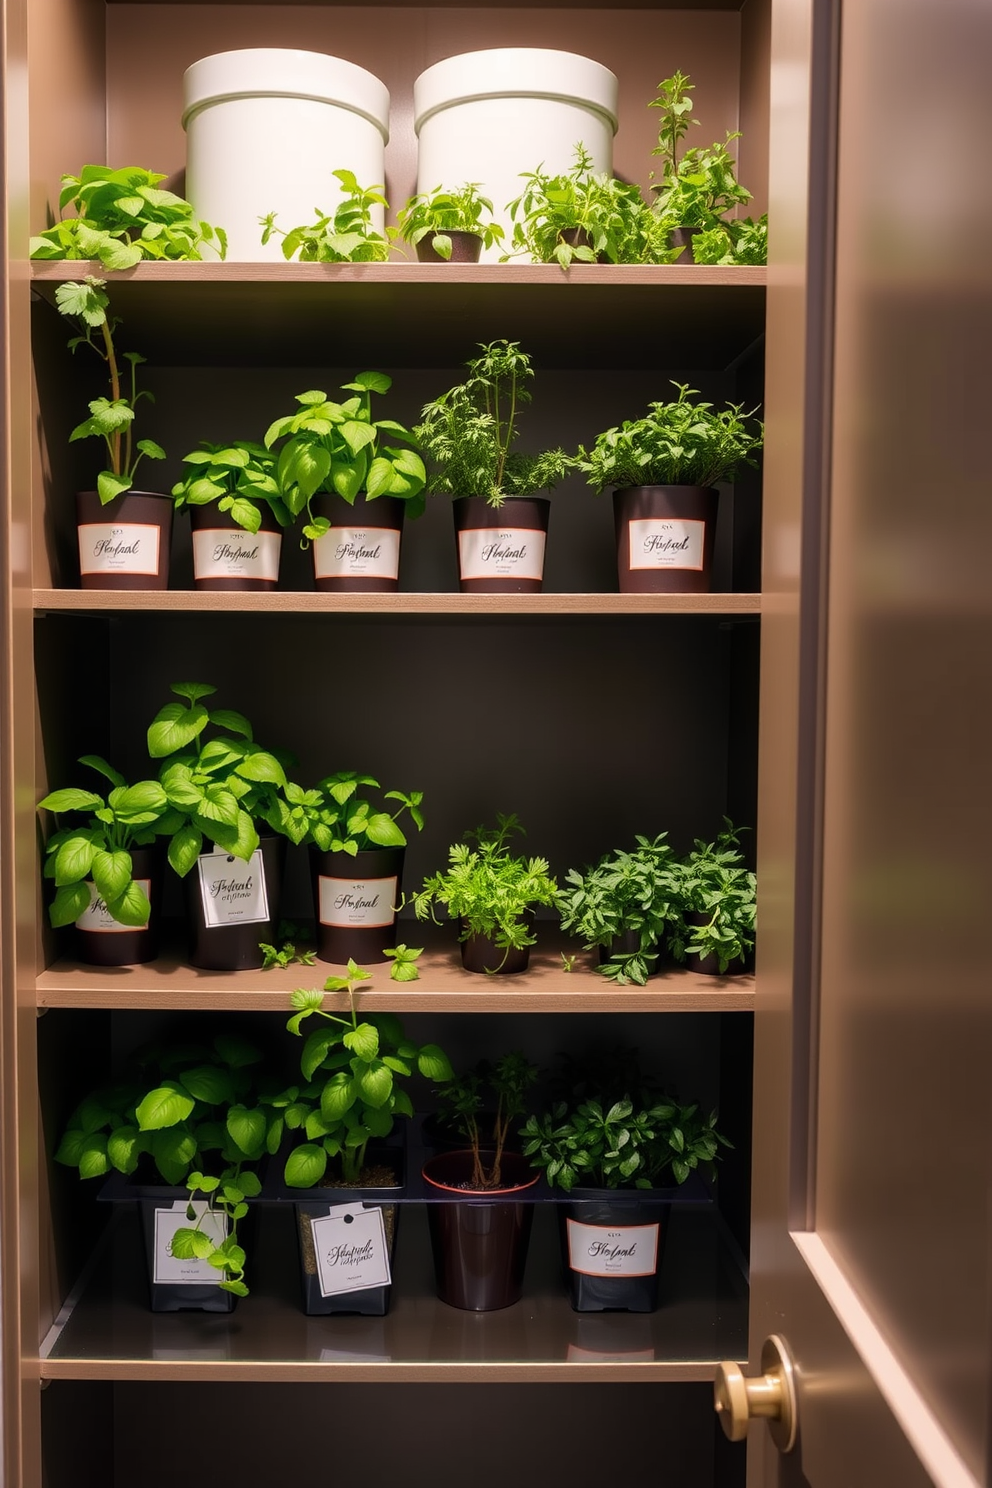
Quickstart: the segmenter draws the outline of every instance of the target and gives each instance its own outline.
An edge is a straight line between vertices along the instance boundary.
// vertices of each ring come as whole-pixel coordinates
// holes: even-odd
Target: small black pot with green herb
[[[584,873],[571,869],[566,875],[558,899],[562,929],[581,938],[586,949],[599,951],[599,972],[620,986],[633,982],[642,985],[661,969],[668,927],[677,918],[675,856],[664,832],[652,840],[638,835],[635,850],[610,852]]]
[[[756,876],[745,867],[737,831],[728,819],[723,832],[711,844],[697,838],[693,849],[678,865],[676,873],[679,914],[670,931],[669,943],[676,960],[705,975],[721,976],[753,970],[756,914]]]
[[[227,445],[207,444],[185,456],[183,478],[171,488],[176,510],[188,507],[192,531],[194,588],[207,591],[273,591],[278,585],[283,530],[292,519],[281,499],[274,476],[276,457],[261,444],[236,440]]]

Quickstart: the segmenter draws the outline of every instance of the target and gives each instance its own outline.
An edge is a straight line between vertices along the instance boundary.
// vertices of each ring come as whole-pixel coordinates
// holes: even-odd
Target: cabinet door
[[[992,666],[992,516],[987,471],[990,201],[979,180],[992,116],[984,66],[992,41],[992,11],[964,0],[863,0],[842,7],[786,0],[776,4],[771,212],[775,230],[770,296],[766,565],[755,1126],[756,1162],[751,1357],[771,1332],[791,1343],[798,1375],[798,1446],[780,1458],[764,1428],[750,1431],[750,1484],[828,1488],[989,1482],[989,1059],[992,1013],[986,927],[990,894],[988,752]],[[812,115],[807,115],[796,83],[810,69]],[[809,160],[810,215],[800,188]]]

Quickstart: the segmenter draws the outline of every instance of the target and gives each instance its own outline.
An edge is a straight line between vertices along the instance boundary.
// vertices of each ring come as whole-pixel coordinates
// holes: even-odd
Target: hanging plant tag
[[[201,854],[197,860],[204,923],[207,928],[267,922],[270,918],[263,861],[261,851],[257,849],[248,862],[216,850],[212,853]]]
[[[319,918],[322,925],[338,927],[352,927],[364,929],[379,928],[392,925],[395,917],[395,904],[398,893],[398,880],[396,876],[359,881],[321,876],[319,878]]]
[[[316,579],[358,577],[398,580],[401,532],[397,529],[364,527],[359,528],[333,526],[313,544],[315,572]]]
[[[324,1298],[389,1285],[392,1279],[382,1210],[377,1207],[367,1209],[360,1203],[329,1207],[328,1216],[310,1220],[321,1294]]]
[[[546,535],[542,530],[515,528],[481,528],[461,530],[458,534],[460,574],[462,580],[505,578],[540,581],[543,576]]]
[[[653,1275],[657,1268],[660,1224],[628,1226],[604,1226],[583,1224],[568,1218],[567,1225],[569,1264],[571,1269],[582,1274],[600,1277],[632,1277]]]
[[[665,518],[638,519],[629,520],[629,569],[634,570],[669,569],[702,571],[705,529],[705,522],[697,520]]]
[[[161,527],[154,524],[125,523],[80,524],[77,528],[81,575],[102,574],[124,574],[158,576]]]
[[[282,534],[275,532],[260,531],[254,534],[238,529],[203,529],[192,533],[194,580],[222,579],[259,580],[274,582],[278,581]]]
[[[148,928],[147,923],[142,926],[125,925],[114,919],[108,910],[105,902],[98,892],[94,883],[86,882],[91,897],[89,906],[75,922],[76,928],[83,931],[105,934],[139,932]],[[144,893],[147,899],[150,895],[151,882],[148,878],[133,880]]]
[[[156,1208],[155,1215],[153,1281],[155,1285],[218,1285],[224,1274],[204,1260],[193,1259],[177,1259],[172,1252],[172,1241],[176,1231],[183,1228],[198,1228],[219,1246],[227,1236],[227,1220],[224,1214],[207,1208],[201,1203],[195,1206],[197,1218],[191,1222],[187,1215],[189,1199],[179,1199],[169,1207]]]

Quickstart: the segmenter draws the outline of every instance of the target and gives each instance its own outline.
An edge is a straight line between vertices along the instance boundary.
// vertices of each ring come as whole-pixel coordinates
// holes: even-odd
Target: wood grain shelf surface
[[[117,274],[85,262],[32,263],[31,282],[38,297],[53,303],[57,284],[94,272],[107,280],[114,307],[145,356],[156,365],[222,365],[347,366],[358,360],[371,365],[456,367],[478,344],[500,337],[523,341],[538,367],[710,368],[728,365],[764,332],[766,269],[761,267],[611,265],[574,267],[565,273],[556,265],[481,265],[240,263],[147,263]]]
[[[665,1246],[659,1311],[650,1315],[573,1313],[562,1286],[554,1205],[538,1206],[521,1302],[488,1315],[462,1312],[436,1299],[425,1210],[419,1205],[404,1211],[398,1231],[391,1308],[384,1319],[349,1316],[307,1318],[301,1310],[293,1205],[260,1207],[255,1241],[249,1258],[251,1294],[229,1315],[193,1313],[154,1314],[149,1311],[137,1211],[124,1205],[78,1302],[68,1304],[43,1346],[38,1367],[42,1378],[165,1381],[486,1381],[695,1381],[711,1379],[719,1359],[745,1359],[747,1351],[747,1286],[721,1221],[713,1207],[674,1207]]]

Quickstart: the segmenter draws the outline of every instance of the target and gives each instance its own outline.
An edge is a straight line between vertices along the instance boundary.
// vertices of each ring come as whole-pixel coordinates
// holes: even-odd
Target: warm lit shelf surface
[[[747,1287],[722,1223],[711,1206],[674,1208],[663,1263],[660,1309],[652,1315],[573,1313],[562,1287],[554,1206],[538,1205],[522,1300],[511,1308],[487,1314],[464,1313],[436,1300],[425,1213],[418,1205],[404,1212],[398,1233],[391,1311],[385,1318],[339,1317],[307,1318],[300,1309],[297,1252],[292,1205],[260,1207],[251,1295],[229,1315],[148,1312],[143,1253],[136,1211],[125,1205],[81,1298],[44,1343],[40,1368],[42,1378],[214,1381],[398,1380],[521,1381],[533,1380],[694,1381],[711,1379],[718,1360],[747,1357]]]

